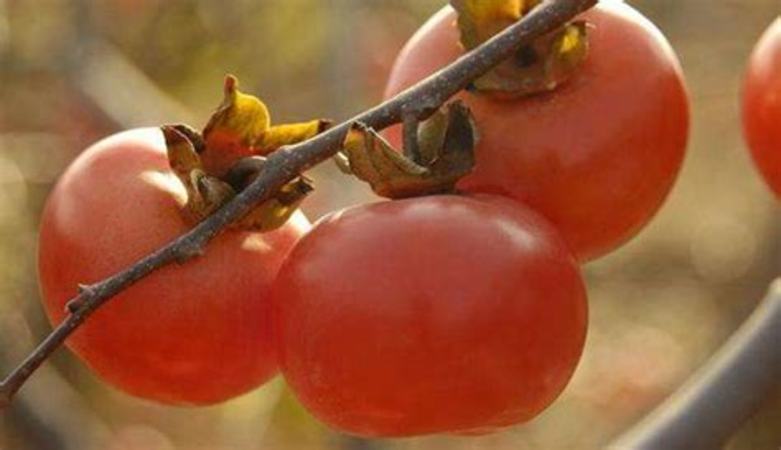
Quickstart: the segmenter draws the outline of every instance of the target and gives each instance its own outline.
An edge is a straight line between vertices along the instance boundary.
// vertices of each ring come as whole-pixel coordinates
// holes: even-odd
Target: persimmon
[[[214,239],[205,251],[206,256],[160,269],[125,290],[100,309],[67,341],[70,348],[106,382],[136,396],[172,404],[203,405],[223,401],[259,386],[277,372],[277,364],[269,330],[269,290],[284,256],[310,225],[302,213],[296,212],[288,223],[266,234],[230,229]],[[66,316],[65,303],[75,295],[78,283],[94,283],[127,267],[187,231],[193,225],[184,219],[185,189],[169,167],[164,138],[159,129],[148,128],[119,133],[98,142],[81,154],[62,176],[47,201],[40,228],[39,275],[45,309],[53,323],[58,323]]]
[[[589,260],[610,252],[639,232],[659,209],[673,186],[684,158],[689,128],[689,102],[682,72],[673,49],[655,25],[623,1],[603,1],[577,18],[586,23],[588,51],[581,65],[575,68],[570,77],[551,91],[512,99],[480,92],[464,92],[458,96],[473,112],[481,138],[475,150],[476,163],[474,172],[460,181],[458,187],[466,191],[508,195],[526,204],[546,217],[563,235],[580,260]],[[454,9],[446,7],[433,16],[410,40],[399,55],[387,83],[386,96],[391,97],[463,55]],[[398,146],[402,142],[400,128],[388,131],[389,141]]]
[[[776,19],[766,31],[756,45],[748,64],[743,86],[742,106],[744,133],[754,161],[775,194],[781,199],[781,19]]]
[[[471,197],[444,195],[374,203],[337,212],[319,221],[297,245],[283,264],[273,288],[273,320],[282,374],[300,401],[318,418],[339,430],[365,436],[408,436],[439,432],[482,433],[530,420],[551,403],[563,389],[578,363],[585,339],[587,317],[586,294],[576,261],[557,232],[535,212],[510,200],[491,196]]]

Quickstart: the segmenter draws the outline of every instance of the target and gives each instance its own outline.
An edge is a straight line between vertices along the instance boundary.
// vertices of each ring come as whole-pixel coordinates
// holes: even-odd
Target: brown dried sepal
[[[233,166],[223,179],[207,174],[204,170],[200,155],[195,150],[197,143],[193,143],[189,134],[190,128],[182,125],[161,126],[166,143],[169,162],[171,169],[184,186],[187,194],[187,200],[182,210],[185,219],[194,224],[203,220],[221,207],[254,180],[262,169],[265,158],[259,156],[243,158]],[[305,196],[314,189],[311,181],[304,177],[300,176],[283,186],[273,197],[257,206],[241,219],[233,224],[234,228],[250,231],[268,232],[284,225],[298,207]]]
[[[195,223],[199,222],[221,207],[226,202],[235,196],[235,192],[231,186],[217,178],[206,174],[203,169],[200,156],[196,151],[193,142],[181,131],[182,125],[161,127],[166,143],[169,163],[171,169],[184,186],[187,194],[187,201],[183,208],[183,214],[188,221]]]
[[[588,25],[582,21],[576,21],[537,39],[533,44],[520,47],[512,57],[473,82],[470,87],[477,92],[493,94],[502,97],[520,97],[553,90],[573,76],[586,58],[588,53]],[[539,4],[540,0],[451,0],[451,4],[458,13],[458,25],[461,36],[461,43],[467,49],[473,49],[522,17]]]
[[[314,185],[310,179],[302,175],[282,186],[273,197],[257,206],[239,220],[232,225],[238,229],[264,232],[271,231],[284,225],[295,212],[308,194],[314,190]],[[263,169],[266,159],[261,156],[243,158],[226,174],[226,180],[236,191],[241,191],[257,177]]]
[[[304,141],[324,131],[331,125],[330,121],[322,119],[307,122],[272,126],[268,109],[261,99],[238,91],[238,80],[233,75],[227,75],[224,82],[224,99],[201,132],[182,124],[161,126],[166,142],[170,167],[185,187],[187,194],[187,200],[182,213],[189,222],[196,223],[206,218],[241,191],[261,169],[263,159],[260,155],[266,155],[284,146]],[[309,180],[301,176],[284,186],[270,199],[253,210],[234,226],[247,230],[268,231],[279,227],[292,215],[303,199],[314,188]]]
[[[354,123],[345,140],[343,148],[336,160],[342,169],[369,183],[372,189],[377,195],[394,199],[450,192],[454,190],[455,185],[462,177],[471,172],[474,165],[473,151],[477,138],[477,132],[470,112],[463,103],[456,101],[448,105],[445,111],[439,110],[428,120],[422,123],[418,132],[419,160],[413,161],[395,149],[372,129],[358,122]]]

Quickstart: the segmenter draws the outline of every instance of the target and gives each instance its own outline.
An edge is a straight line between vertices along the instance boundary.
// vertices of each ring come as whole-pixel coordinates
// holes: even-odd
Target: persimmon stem
[[[422,164],[418,141],[418,133],[420,121],[415,113],[406,112],[402,114],[403,136],[403,145],[404,155],[411,160],[418,164]]]
[[[0,408],[7,406],[15,394],[40,365],[97,309],[117,294],[156,270],[173,263],[181,263],[202,253],[207,243],[230,224],[244,215],[302,172],[331,157],[339,150],[351,125],[358,121],[379,130],[402,121],[402,114],[411,114],[418,119],[427,117],[470,83],[510,56],[519,47],[563,25],[580,13],[595,5],[598,0],[546,0],[525,17],[446,67],[396,96],[304,142],[280,149],[269,156],[263,171],[255,180],[227,204],[186,233],[127,268],[81,291],[69,304],[69,314],[22,363],[11,372],[0,384]]]

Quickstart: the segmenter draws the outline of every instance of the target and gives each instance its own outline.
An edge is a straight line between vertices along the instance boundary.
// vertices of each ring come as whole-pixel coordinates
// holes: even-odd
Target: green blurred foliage
[[[570,387],[551,409],[529,424],[498,434],[479,438],[445,437],[367,442],[340,436],[317,423],[301,408],[279,380],[255,392],[221,406],[199,409],[176,409],[133,399],[104,385],[67,352],[62,352],[33,377],[11,411],[0,417],[0,449],[107,449],[111,450],[230,449],[469,449],[596,448],[606,444],[671,392],[714,351],[751,310],[781,266],[778,205],[756,175],[741,140],[737,102],[742,65],[759,34],[779,13],[778,0],[640,0],[632,3],[657,23],[679,51],[693,97],[693,125],[690,152],[678,185],[661,213],[639,237],[617,252],[586,267],[591,305],[591,326],[585,356]],[[220,100],[222,78],[227,71],[239,75],[244,90],[263,97],[279,122],[314,117],[343,119],[379,101],[392,59],[410,35],[443,0],[236,0],[225,2],[201,0],[0,0],[0,370],[7,372],[50,328],[39,307],[35,271],[37,222],[45,197],[60,172],[88,143],[122,128],[185,120],[199,127]],[[313,219],[340,207],[374,199],[368,189],[325,164],[312,172],[319,188],[303,208]],[[731,448],[772,448],[781,442],[778,426],[781,395],[778,391],[736,437]]]

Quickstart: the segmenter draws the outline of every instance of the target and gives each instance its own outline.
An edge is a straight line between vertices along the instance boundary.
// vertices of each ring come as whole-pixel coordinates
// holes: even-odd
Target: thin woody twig
[[[246,214],[255,205],[266,199],[274,192],[304,171],[329,158],[338,151],[351,124],[357,121],[379,130],[401,121],[403,112],[421,118],[428,116],[471,82],[510,56],[517,47],[559,27],[581,12],[595,5],[597,0],[547,0],[518,22],[441,70],[407,90],[377,106],[356,116],[305,142],[281,149],[268,157],[264,171],[243,191],[222,208],[188,232],[118,273],[81,290],[69,304],[69,314],[33,352],[0,383],[0,408],[8,406],[14,395],[38,367],[98,308],[114,296],[156,270],[174,262],[183,262],[192,257],[202,254],[207,243],[231,223]]]

